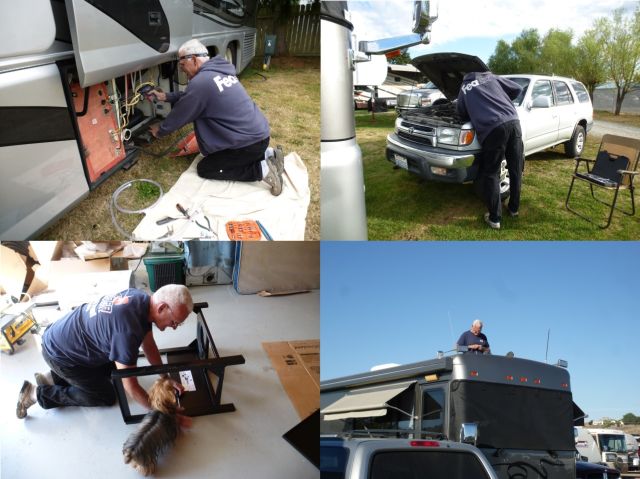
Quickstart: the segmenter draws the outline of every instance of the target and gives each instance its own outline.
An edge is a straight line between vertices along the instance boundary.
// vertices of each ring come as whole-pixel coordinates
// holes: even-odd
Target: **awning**
[[[387,413],[387,402],[409,388],[415,381],[397,383],[390,385],[361,390],[349,393],[320,411],[324,416],[324,420],[334,420],[359,417],[369,417],[382,416]]]

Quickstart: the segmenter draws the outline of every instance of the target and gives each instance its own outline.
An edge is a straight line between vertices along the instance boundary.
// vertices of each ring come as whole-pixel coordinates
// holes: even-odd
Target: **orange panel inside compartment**
[[[85,91],[89,95],[86,114],[77,118],[85,159],[91,183],[95,182],[103,174],[125,159],[126,155],[125,148],[116,132],[117,128],[114,107],[108,102],[108,94],[106,85],[100,84],[83,89],[78,83],[72,83],[71,88],[76,112],[82,112],[84,103]]]

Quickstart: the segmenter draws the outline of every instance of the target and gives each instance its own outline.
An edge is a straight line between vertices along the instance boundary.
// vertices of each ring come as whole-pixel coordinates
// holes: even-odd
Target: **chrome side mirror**
[[[417,34],[424,35],[430,31],[431,24],[437,20],[437,6],[435,5],[433,0],[421,0],[414,2],[414,10],[413,21],[414,23],[412,31]],[[432,9],[436,10],[435,15],[432,15]]]
[[[477,442],[478,430],[478,425],[475,423],[462,423],[460,431],[460,442],[470,444],[475,446]]]

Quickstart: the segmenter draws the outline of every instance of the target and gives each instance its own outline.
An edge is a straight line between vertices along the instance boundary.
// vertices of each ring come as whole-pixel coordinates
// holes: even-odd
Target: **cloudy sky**
[[[622,7],[632,13],[639,0],[601,0],[596,3],[574,0],[478,0],[439,0],[438,5],[438,19],[432,27],[432,41],[430,45],[409,50],[412,56],[434,52],[455,51],[477,55],[486,62],[492,54],[499,39],[510,42],[525,29],[537,28],[542,36],[551,28],[566,29],[571,28],[574,32],[574,38],[578,38],[584,31],[592,26],[594,19],[611,15],[615,9]],[[404,0],[376,1],[352,1],[348,2],[358,40],[371,40],[411,33],[413,1]]]

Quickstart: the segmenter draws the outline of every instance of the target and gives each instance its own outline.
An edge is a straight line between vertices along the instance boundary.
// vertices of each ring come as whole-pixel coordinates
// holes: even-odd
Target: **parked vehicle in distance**
[[[601,454],[601,460],[592,462],[602,462],[624,473],[628,472],[629,468],[629,457],[625,440],[625,435],[623,431],[608,429],[590,429],[586,429],[594,438]]]
[[[620,479],[620,473],[618,470],[598,464],[590,463],[592,462],[576,461],[576,479]]]
[[[398,166],[427,180],[455,183],[469,183],[475,180],[478,170],[478,154],[482,151],[472,124],[459,116],[456,111],[457,96],[466,73],[489,71],[488,67],[477,57],[459,53],[436,53],[417,57],[411,61],[420,70],[442,91],[448,101],[442,104],[401,112],[396,121],[394,131],[387,136],[386,159]],[[513,101],[519,116],[522,130],[525,157],[559,144],[564,144],[566,156],[578,157],[584,149],[586,135],[593,123],[593,108],[586,87],[572,78],[526,74],[504,75],[521,86],[523,90],[519,97]],[[500,190],[503,198],[508,196],[510,187],[506,161],[502,161]]]
[[[599,446],[592,434],[588,430],[580,426],[574,427],[574,438],[577,455],[579,460],[592,463],[597,463],[602,465],[606,464],[603,460]]]
[[[627,446],[627,450],[629,455],[629,470],[640,470],[640,459],[639,455],[640,451],[640,444],[638,440],[634,436],[630,434],[625,434],[625,441]]]
[[[380,91],[376,96],[374,88],[367,86],[363,86],[354,88],[354,110],[367,110],[371,111],[373,109],[377,112],[386,111],[396,106],[396,98],[390,94],[385,92],[386,96],[382,96]]]
[[[320,441],[320,479],[361,479],[378,478],[391,479],[427,477],[454,479],[494,479],[498,477],[492,469],[488,461],[475,446],[448,441],[397,439],[325,437],[321,436]]]
[[[444,103],[448,101],[444,94],[430,81],[423,84],[419,84],[415,87],[398,94],[396,98],[397,102],[396,107],[396,111],[399,113],[405,112],[419,108],[427,107]]]

